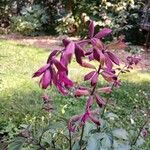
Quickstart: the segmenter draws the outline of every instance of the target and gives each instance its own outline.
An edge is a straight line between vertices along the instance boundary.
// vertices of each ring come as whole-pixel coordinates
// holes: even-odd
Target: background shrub
[[[88,0],[83,0],[79,2],[75,1],[74,1],[72,9],[71,9],[68,14],[66,10],[66,16],[65,14],[62,18],[58,19],[58,25],[55,29],[61,34],[68,34],[66,33],[84,36],[87,32],[86,27],[87,23],[85,23],[91,19],[95,20],[97,25],[101,28],[105,27],[109,27],[113,29],[113,33],[116,38],[122,34],[126,36],[126,41],[131,42],[135,44],[140,44],[144,42],[145,40],[144,35],[141,29],[140,30],[140,25],[141,11],[144,5],[144,3],[140,0],[136,1],[132,0],[119,0],[113,1],[109,0],[107,1],[105,0],[98,3],[96,0],[95,2]]]
[[[73,36],[75,35],[83,37],[86,35],[87,31],[86,29],[90,18],[96,22],[98,28],[109,27],[113,29],[113,36],[117,38],[121,35],[125,35],[126,41],[135,44],[143,44],[145,41],[145,34],[140,28],[140,24],[141,20],[140,20],[142,13],[141,13],[146,1],[142,0],[82,0],[79,1],[75,0],[50,0],[52,1],[46,0],[33,0],[35,1],[25,0],[21,1],[17,0],[7,0],[0,2],[0,15],[1,19],[0,22],[0,26],[6,28],[10,26],[13,27],[13,32],[16,31],[26,35],[36,35],[42,32],[49,35],[62,34],[67,34]],[[37,7],[37,6],[40,8],[36,12]],[[40,19],[42,14],[42,20]],[[24,11],[26,13],[21,13]]]
[[[23,7],[22,11],[21,9],[21,14],[17,16],[14,16],[12,19],[12,27],[14,30],[15,31],[22,33],[24,35],[31,35],[36,34],[36,31],[41,31],[42,29],[42,25],[47,23],[48,17],[46,11],[47,10],[39,5],[33,5],[32,7],[28,6],[30,7]]]

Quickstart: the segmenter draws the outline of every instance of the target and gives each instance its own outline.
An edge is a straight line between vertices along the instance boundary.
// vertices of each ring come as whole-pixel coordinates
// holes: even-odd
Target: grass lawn
[[[1,40],[0,43],[0,116],[0,133],[5,130],[7,132],[12,132],[12,128],[14,128],[24,123],[24,124],[32,122],[36,118],[41,118],[45,113],[41,111],[42,105],[41,97],[43,92],[38,85],[38,79],[33,79],[31,78],[34,71],[35,71],[44,64],[49,52],[45,50],[32,47],[33,46],[27,46],[13,42],[9,41]],[[150,73],[146,72],[138,71],[133,71],[126,75],[122,75],[123,83],[122,87],[113,93],[112,101],[113,105],[109,107],[113,112],[118,113],[122,121],[124,126],[130,123],[130,117],[134,118],[136,122],[140,124],[144,118],[140,118],[140,113],[142,113],[148,109],[150,109]],[[71,116],[68,114],[75,114],[78,112],[84,111],[84,106],[83,108],[85,102],[84,98],[77,100],[71,96],[68,98],[61,96],[55,89],[51,89],[47,91],[50,96],[54,97],[54,106],[57,111],[61,113],[65,105],[66,116]],[[82,82],[81,73],[83,76],[85,72],[82,68],[82,71],[79,66],[73,62],[70,67],[71,67],[70,77],[79,83]],[[124,116],[128,116],[128,120],[124,120]],[[150,148],[150,140],[148,140],[147,144]],[[127,124],[123,122],[128,122]]]

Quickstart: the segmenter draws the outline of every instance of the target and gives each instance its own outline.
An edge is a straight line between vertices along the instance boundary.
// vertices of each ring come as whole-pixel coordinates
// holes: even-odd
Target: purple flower
[[[91,85],[94,86],[95,86],[98,80],[98,78],[99,74],[97,72],[92,76],[91,81]]]
[[[81,119],[83,115],[74,115],[76,116],[72,116],[69,120],[67,126],[69,130],[69,132],[75,132],[77,128],[77,124]]]
[[[97,94],[95,94],[97,104],[98,104],[101,109],[105,104],[106,104],[104,100]]]
[[[117,76],[113,73],[111,71],[103,70],[101,73],[101,74],[105,80],[109,82],[113,82],[117,80]]]
[[[148,131],[145,129],[143,129],[141,133],[144,139],[146,139],[148,136]]]
[[[77,89],[74,94],[76,97],[85,96],[89,95],[89,91],[86,89]]]
[[[44,73],[50,66],[50,64],[47,64],[42,67],[37,71],[33,74],[33,77],[38,77]]]
[[[101,93],[108,93],[108,94],[112,92],[112,91],[111,87],[103,87],[96,90]]]
[[[132,68],[132,65],[137,65],[141,60],[141,58],[137,56],[129,56],[126,58],[127,62],[126,61],[128,68]]]
[[[94,96],[90,95],[86,105],[86,111],[83,115],[81,119],[81,124],[85,124],[85,122],[89,119],[97,125],[99,126],[100,124],[99,120],[94,117],[93,116],[90,110],[91,107],[93,103],[93,97]]]
[[[89,80],[93,77],[96,72],[97,71],[91,71],[91,72],[85,75],[84,77],[84,81]]]
[[[40,81],[40,86],[43,88],[41,89],[45,89],[50,85],[51,85],[52,80],[50,70],[46,70],[43,75]]]

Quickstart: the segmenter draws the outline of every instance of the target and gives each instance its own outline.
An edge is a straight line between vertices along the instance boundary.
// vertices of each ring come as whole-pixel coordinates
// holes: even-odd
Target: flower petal
[[[52,51],[52,52],[49,56],[47,62],[47,63],[51,63],[50,62],[53,56],[54,57],[56,55],[59,50],[56,50]]]
[[[49,68],[50,64],[47,64],[42,67],[37,71],[33,74],[33,77],[37,77],[44,73],[48,68]]]
[[[89,34],[88,32],[89,38],[92,38],[94,35],[94,22],[92,20],[89,25]]]
[[[93,101],[93,97],[94,96],[90,95],[87,101],[86,106],[86,112],[89,112],[90,110],[91,105],[92,107]]]
[[[77,89],[74,94],[76,97],[85,96],[89,95],[89,91],[87,90],[85,90]]]
[[[92,76],[97,72],[95,71],[91,71],[91,72],[85,75],[84,77],[84,81],[89,80],[93,77]]]
[[[66,72],[62,72],[60,73],[59,74],[59,78],[60,82],[64,83],[66,85],[64,86],[71,87],[73,86],[73,82],[67,77]]]
[[[67,46],[64,52],[63,58],[64,57],[69,64],[71,61],[71,59],[75,49],[75,45],[74,42],[71,41]]]
[[[93,123],[94,122],[96,125],[100,126],[100,121],[92,116],[90,115],[89,117]]]
[[[98,75],[97,71],[93,76],[91,80],[91,86],[95,86],[98,80],[99,73]]]
[[[97,104],[98,104],[100,108],[104,106],[106,104],[104,100],[97,94],[95,94]]]
[[[84,51],[80,46],[76,44],[75,50],[75,54],[76,60],[79,64],[82,64],[82,57],[84,57]]]
[[[40,84],[43,89],[46,89],[51,83],[51,75],[50,70],[46,70],[42,77],[40,81]]]
[[[107,52],[107,53],[109,57],[112,61],[113,62],[117,65],[121,64],[119,63],[119,59],[115,56],[116,55],[110,52]]]
[[[96,90],[99,92],[104,93],[108,93],[108,94],[112,92],[112,91],[111,87],[103,87]]]
[[[91,64],[86,62],[82,62],[81,66],[86,67],[84,68],[88,68],[95,69],[95,66]]]
[[[62,41],[65,47],[71,42],[71,41],[67,39],[63,39]]]
[[[94,36],[96,38],[100,38],[98,39],[106,37],[108,35],[112,32],[112,30],[108,28],[105,28],[103,29]]]
[[[53,58],[53,62],[58,70],[59,71],[67,71],[67,69],[62,63],[57,60],[58,59]]]
[[[113,64],[110,59],[107,53],[103,54],[105,55],[105,64],[108,69],[108,70],[112,70]]]

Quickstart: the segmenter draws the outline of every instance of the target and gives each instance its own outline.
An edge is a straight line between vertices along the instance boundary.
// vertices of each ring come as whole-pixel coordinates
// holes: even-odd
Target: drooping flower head
[[[89,27],[88,38],[83,40],[73,41],[67,39],[63,39],[62,42],[64,46],[61,50],[56,50],[52,51],[47,60],[46,64],[34,73],[33,77],[37,77],[41,76],[40,85],[42,89],[46,89],[51,86],[54,85],[57,89],[62,95],[67,95],[70,89],[76,85],[69,77],[69,71],[68,67],[74,57],[76,61],[81,67],[92,69],[84,77],[84,81],[90,81],[92,89],[91,91],[87,88],[82,88],[80,87],[74,90],[74,96],[77,97],[84,96],[88,97],[87,100],[84,113],[80,115],[76,115],[71,118],[68,123],[68,128],[70,132],[75,132],[78,126],[84,125],[87,121],[91,121],[98,126],[100,125],[99,117],[95,116],[98,114],[97,111],[93,111],[92,108],[93,103],[96,102],[100,109],[106,104],[105,100],[96,92],[103,93],[111,93],[112,91],[111,87],[107,86],[96,91],[95,90],[98,82],[101,77],[110,84],[117,86],[121,85],[115,70],[112,68],[116,65],[119,66],[120,64],[119,58],[112,51],[118,49],[118,50],[126,48],[126,44],[120,39],[112,43],[105,45],[102,39],[111,34],[112,30],[108,28],[103,29],[97,33],[95,33],[95,26],[93,21],[90,21]],[[128,58],[127,60],[129,65],[133,64],[137,64],[139,60],[135,58]],[[45,106],[49,105],[49,100],[47,96],[44,96],[43,98]],[[98,61],[98,68],[90,62],[93,61]]]

